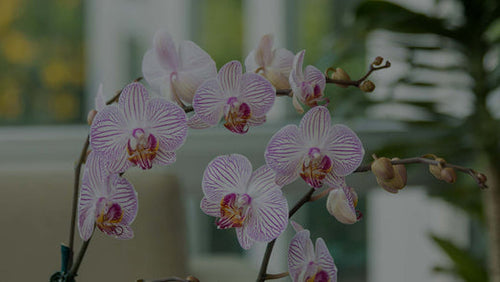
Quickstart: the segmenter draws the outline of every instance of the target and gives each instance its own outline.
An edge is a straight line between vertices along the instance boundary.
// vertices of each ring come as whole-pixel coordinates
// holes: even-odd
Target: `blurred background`
[[[499,126],[500,110],[500,3],[495,0],[396,0],[392,1],[330,0],[180,0],[158,1],[76,0],[1,0],[0,5],[0,126],[1,223],[5,230],[1,236],[0,272],[4,280],[45,280],[60,267],[59,244],[67,241],[71,204],[73,168],[87,134],[86,115],[93,107],[98,85],[103,83],[107,98],[140,75],[143,54],[151,47],[154,33],[160,28],[166,28],[176,41],[192,40],[211,55],[219,68],[231,59],[243,61],[264,34],[274,33],[275,47],[284,47],[295,53],[306,48],[305,62],[325,71],[330,66],[343,68],[354,79],[361,78],[375,56],[382,56],[392,62],[391,68],[372,74],[370,78],[377,86],[372,94],[353,88],[344,89],[328,84],[326,91],[334,122],[347,124],[360,135],[366,152],[365,163],[371,162],[371,155],[403,158],[434,153],[450,162],[476,168],[488,174],[490,191],[481,191],[470,177],[461,174],[453,185],[434,179],[423,165],[408,166],[408,187],[394,196],[377,187],[374,176],[368,173],[350,176],[347,183],[355,188],[360,198],[358,207],[364,215],[364,219],[350,227],[339,223],[326,211],[324,199],[307,205],[293,218],[311,231],[312,239],[324,237],[339,270],[339,281],[401,282],[442,281],[500,281],[500,219],[498,179],[500,172]],[[289,97],[280,97],[267,124],[253,129],[245,136],[236,136],[221,127],[209,130],[190,130],[188,140],[179,152],[175,165],[147,172],[134,170],[127,174],[139,193],[139,213],[134,226],[136,237],[127,243],[95,234],[77,281],[131,281],[192,274],[204,281],[255,281],[266,244],[258,244],[249,251],[243,251],[238,244],[233,230],[217,230],[212,219],[199,210],[202,171],[211,159],[222,154],[241,153],[249,157],[255,168],[264,164],[263,152],[270,137],[285,124],[298,123],[301,117],[294,111]],[[286,250],[294,230],[287,230],[277,242],[269,273],[286,272]],[[308,190],[298,181],[285,189],[290,205]]]

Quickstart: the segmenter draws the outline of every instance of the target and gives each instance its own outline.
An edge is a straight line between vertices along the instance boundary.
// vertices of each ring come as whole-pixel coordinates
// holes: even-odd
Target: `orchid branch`
[[[428,155],[421,157],[415,157],[403,159],[396,160],[392,160],[391,164],[395,165],[402,164],[413,164],[420,163],[444,167],[449,167],[456,170],[469,175],[475,180],[477,184],[481,189],[487,189],[486,180],[487,180],[485,175],[470,168],[448,163],[441,161],[428,158]],[[353,172],[355,173],[371,171],[371,164],[367,164],[359,167]]]

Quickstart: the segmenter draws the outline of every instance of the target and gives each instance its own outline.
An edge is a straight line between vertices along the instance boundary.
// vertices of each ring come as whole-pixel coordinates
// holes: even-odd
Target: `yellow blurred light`
[[[67,120],[76,118],[78,114],[78,101],[74,94],[63,92],[61,93],[57,93],[50,96],[49,103],[49,109],[53,117],[57,120]]]
[[[8,26],[19,14],[18,12],[21,5],[21,1],[17,0],[1,0],[0,3],[0,30]]]
[[[66,83],[72,80],[72,68],[68,64],[63,61],[57,59],[50,62],[45,66],[43,67],[42,72],[42,78],[44,82],[48,87],[53,88],[58,88],[62,86]]]
[[[17,31],[10,31],[2,38],[1,47],[6,60],[11,63],[16,64],[29,64],[32,60],[34,56],[35,49],[35,45],[22,33]]]

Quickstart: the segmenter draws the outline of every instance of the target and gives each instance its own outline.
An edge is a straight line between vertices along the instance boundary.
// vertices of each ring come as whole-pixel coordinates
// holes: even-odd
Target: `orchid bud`
[[[397,193],[399,189],[403,189],[406,185],[407,179],[407,174],[405,166],[401,164],[397,165],[392,165],[391,161],[387,158],[384,157],[376,159],[371,166],[372,171],[376,177],[377,182],[382,188],[391,193]],[[398,158],[394,158],[391,160],[399,160]]]
[[[333,73],[332,72],[331,79],[338,80],[349,81],[351,80],[349,75],[342,69],[337,67]],[[343,88],[347,88],[348,87],[347,85],[337,84],[336,85]]]
[[[429,165],[429,170],[431,174],[435,177],[440,180],[442,180],[441,177],[442,166],[440,165]],[[442,158],[436,158],[434,159],[440,163],[445,163],[446,161]]]
[[[383,58],[381,56],[377,56],[372,63],[372,64],[376,66],[380,65],[383,61]]]
[[[388,158],[384,157],[382,157],[373,161],[371,165],[371,169],[377,178],[380,178],[384,180],[389,180],[393,178],[394,178],[394,170],[393,166]]]
[[[445,181],[448,183],[454,183],[456,180],[456,174],[454,170],[455,169],[449,168],[451,167],[447,167],[441,170],[441,172],[440,177],[441,175],[441,180]]]
[[[94,109],[90,110],[87,117],[87,121],[88,125],[92,125],[92,123],[97,113],[98,112]]]
[[[352,224],[356,223],[359,219],[355,209],[358,199],[356,192],[350,187],[345,187],[332,190],[329,194],[326,205],[328,212],[336,218],[340,222],[346,224]]]
[[[368,80],[366,80],[362,82],[359,87],[363,92],[370,92],[374,91],[375,87],[375,85],[372,81]]]
[[[486,175],[485,175],[482,173],[477,173],[476,176],[479,182],[482,184],[486,183],[487,179]]]

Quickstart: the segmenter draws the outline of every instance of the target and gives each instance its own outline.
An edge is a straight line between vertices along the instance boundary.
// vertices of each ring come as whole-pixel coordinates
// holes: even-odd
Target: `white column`
[[[427,196],[425,190],[414,187],[407,187],[396,195],[390,194],[378,188],[369,193],[367,200],[369,204],[366,218],[368,226],[367,230],[368,240],[368,282],[419,282],[423,281],[436,282],[447,282],[456,281],[453,277],[432,272],[434,266],[448,266],[450,262],[446,255],[442,252],[428,235],[432,233],[450,239],[461,247],[468,244],[468,218],[465,212],[453,207],[441,200]]]

